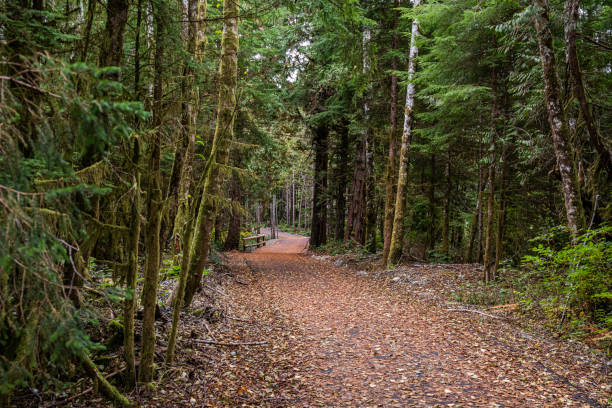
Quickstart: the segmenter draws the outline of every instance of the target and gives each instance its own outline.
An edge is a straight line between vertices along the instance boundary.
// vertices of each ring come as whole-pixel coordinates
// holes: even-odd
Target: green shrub
[[[560,324],[568,323],[570,330],[575,331],[589,321],[603,328],[612,329],[612,227],[605,226],[589,231],[577,237],[575,244],[568,243],[562,244],[563,239],[569,240],[569,236],[563,228],[557,227],[533,240],[538,245],[532,249],[533,255],[524,256],[522,260],[521,293],[524,306],[531,308],[536,304],[551,318],[559,319]]]

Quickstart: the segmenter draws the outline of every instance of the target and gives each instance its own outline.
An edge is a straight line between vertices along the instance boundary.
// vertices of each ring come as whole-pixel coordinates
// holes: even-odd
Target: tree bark
[[[470,234],[468,244],[464,258],[464,263],[472,263],[473,248],[477,233],[479,229],[479,214],[481,213],[483,184],[482,181],[482,173],[479,164],[479,169],[478,192],[477,197],[476,204],[471,225]]]
[[[390,125],[389,138],[388,156],[385,181],[385,199],[384,220],[383,243],[383,252],[382,256],[383,262],[383,266],[387,264],[393,225],[395,188],[396,154],[397,111],[398,99],[398,79],[396,74],[392,72],[391,77]],[[399,12],[395,9],[393,20],[393,30],[392,51],[398,50],[399,40],[399,34],[396,32]],[[393,57],[392,62],[392,68],[393,72],[397,71],[398,67],[397,57]],[[394,0],[394,8],[399,7],[399,0]]]
[[[432,154],[430,160],[430,180],[428,194],[429,215],[428,238],[428,248],[432,251],[435,247],[435,236],[436,224],[437,220],[435,214],[435,180],[436,158],[435,154]]]
[[[326,197],[327,191],[328,150],[328,137],[329,131],[326,124],[318,124],[314,131],[313,142],[315,153],[314,185],[313,188],[313,204],[311,230],[310,247],[315,247],[327,244],[327,201]]]
[[[166,15],[162,2],[154,9],[155,29],[154,84],[153,117],[153,123],[155,131],[149,163],[150,171],[148,190],[148,220],[145,232],[145,258],[144,281],[142,293],[143,308],[142,340],[139,373],[139,380],[146,383],[151,381],[153,377],[154,352],[156,337],[154,324],[157,301],[157,290],[161,248],[160,247],[160,234],[162,211],[162,193],[160,164],[161,160],[161,149],[163,114],[162,98],[163,94],[163,67]]]
[[[239,248],[240,237],[242,217],[237,207],[242,199],[242,185],[238,176],[233,174],[229,191],[230,197],[234,205],[231,211],[227,235],[225,241],[223,249],[226,251],[235,250]]]
[[[451,149],[449,145],[447,153],[447,158],[445,168],[445,179],[444,208],[442,230],[442,246],[441,250],[444,255],[448,258],[449,254],[449,236],[450,214],[451,192]]]
[[[542,73],[544,85],[545,99],[558,168],[561,176],[562,192],[564,198],[567,222],[570,233],[575,237],[584,225],[584,215],[577,180],[577,172],[568,148],[569,134],[566,118],[561,103],[559,93],[559,82],[555,67],[555,61],[549,15],[548,0],[533,0],[536,7],[535,22],[542,66]]]
[[[612,174],[612,151],[608,149],[602,141],[603,139],[592,113],[591,107],[588,101],[580,66],[576,40],[576,33],[578,18],[579,6],[580,0],[566,0],[564,8],[565,18],[565,27],[566,59],[573,81],[573,92],[579,103],[589,137],[590,142],[596,150],[601,161],[601,166],[607,170],[608,174]]]
[[[352,191],[344,237],[344,241],[347,242],[351,239],[358,243],[363,245],[365,242],[365,228],[366,194],[366,180],[367,176],[366,161],[366,143],[364,135],[359,135],[356,146],[352,184]]]
[[[416,72],[418,49],[416,42],[418,34],[418,21],[416,17],[412,21],[408,76],[408,83],[406,93],[406,99],[404,117],[404,123],[399,161],[398,181],[395,201],[394,218],[387,267],[398,264],[402,254],[403,239],[404,231],[403,227],[404,221],[405,200],[408,178],[410,154],[410,150],[412,139],[413,114],[415,91],[414,76]],[[420,0],[413,0],[413,9],[419,8]]]
[[[186,307],[190,305],[194,295],[201,285],[202,274],[210,248],[211,234],[216,214],[215,198],[220,195],[222,177],[220,166],[227,164],[229,141],[233,138],[236,103],[237,71],[237,55],[239,44],[238,30],[239,0],[223,0],[223,28],[217,111],[217,121],[210,154],[205,167],[202,179],[202,197],[194,229],[194,236],[192,240],[189,271],[189,279],[186,289],[184,303]]]
[[[86,23],[83,32],[82,37],[81,48],[81,52],[80,61],[86,61],[89,50],[90,41],[91,37],[91,31],[96,10],[97,0],[89,0],[88,5],[86,17]]]
[[[493,273],[496,277],[504,252],[504,248],[503,241],[504,241],[506,217],[507,197],[506,187],[509,168],[508,157],[509,146],[506,146],[502,152],[502,167],[499,185],[500,190],[499,195],[499,206],[497,219],[497,223],[495,263]]]
[[[488,191],[487,216],[487,225],[485,242],[484,265],[484,279],[485,283],[495,279],[495,262],[493,256],[493,220],[495,216],[494,211],[495,187],[495,174],[496,146],[499,135],[498,123],[500,119],[500,100],[499,83],[497,67],[493,66],[491,69],[492,91],[491,129],[490,153],[488,175]]]
[[[103,67],[106,66],[120,66],[123,56],[123,39],[126,22],[127,23],[129,4],[127,0],[109,0],[106,6],[106,21],[104,33],[104,37],[99,58],[99,65]]]
[[[348,164],[347,158],[349,151],[349,130],[347,121],[343,121],[337,128],[337,133],[339,138],[336,155],[337,163],[336,170],[335,201],[336,205],[335,212],[335,227],[334,236],[336,240],[340,241],[344,239],[346,210],[346,200],[345,195],[348,176],[347,172]]]
[[[139,141],[135,137],[132,161],[135,174],[134,175],[132,188],[133,192],[129,227],[130,229],[127,245],[126,289],[129,296],[124,301],[124,355],[126,363],[126,372],[125,376],[126,382],[129,388],[135,387],[137,382],[137,375],[135,365],[135,332],[134,315],[136,307],[137,293],[138,257],[140,231],[140,173],[138,169],[139,156],[140,154]]]

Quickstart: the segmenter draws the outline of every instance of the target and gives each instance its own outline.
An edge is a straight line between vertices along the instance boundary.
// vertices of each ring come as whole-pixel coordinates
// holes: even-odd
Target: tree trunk
[[[487,211],[486,232],[485,241],[484,264],[484,279],[485,283],[495,279],[494,273],[493,244],[493,229],[494,207],[494,201],[495,191],[494,192],[495,167],[493,159],[489,165],[488,176],[488,196]]]
[[[606,169],[608,174],[612,174],[612,152],[606,147],[602,141],[603,139],[596,122],[593,117],[591,107],[588,101],[584,83],[580,67],[576,41],[576,31],[578,19],[579,5],[579,0],[566,0],[564,8],[565,18],[565,27],[566,61],[573,80],[573,92],[579,103],[591,144],[596,150],[601,161],[602,167]]]
[[[276,239],[277,237],[276,227],[277,225],[277,213],[276,192],[272,192],[272,200],[270,206],[270,226],[271,234],[270,238],[272,239]]]
[[[172,323],[168,341],[168,345],[166,350],[165,361],[166,364],[172,364],[174,360],[175,349],[178,333],[180,321],[180,313],[183,306],[184,295],[188,278],[188,269],[190,261],[188,251],[184,250],[181,262],[181,267],[176,292],[172,299],[173,312],[172,319]],[[192,234],[193,222],[193,216],[188,218],[184,231],[185,238],[184,241],[184,247],[185,249],[190,247]]]
[[[367,173],[366,164],[366,146],[365,135],[360,135],[357,141],[355,155],[351,200],[348,212],[348,216],[344,236],[345,243],[350,239],[358,243],[363,245],[365,241],[366,184]]]
[[[82,38],[81,53],[80,60],[84,62],[86,61],[90,43],[92,26],[95,15],[96,10],[97,0],[89,0],[88,5],[86,17],[86,24],[83,31]],[[138,11],[140,12],[140,8]]]
[[[395,201],[394,218],[387,266],[390,267],[399,263],[402,253],[403,239],[404,231],[403,227],[404,221],[405,199],[408,179],[410,152],[412,137],[413,114],[415,91],[414,76],[416,72],[418,49],[416,42],[416,38],[418,35],[418,21],[416,17],[412,21],[408,76],[408,83],[406,93],[406,98],[403,129],[401,147],[399,161],[398,181]],[[413,9],[419,8],[420,0],[413,0]]]
[[[348,164],[347,160],[349,149],[349,130],[347,121],[343,121],[338,128],[337,131],[339,139],[336,156],[338,161],[337,165],[336,192],[335,226],[334,236],[336,240],[340,241],[344,239],[346,210],[346,197],[345,199],[346,186],[348,182],[347,172]]]
[[[499,185],[500,190],[499,195],[499,205],[497,223],[495,263],[493,272],[494,276],[497,276],[497,271],[499,268],[504,251],[503,241],[504,240],[506,216],[507,198],[506,188],[507,178],[509,168],[508,159],[508,155],[509,147],[507,146],[502,152],[502,167]]]
[[[494,192],[495,180],[496,145],[499,137],[498,123],[500,119],[500,97],[497,67],[493,66],[491,69],[492,91],[491,128],[490,155],[490,160],[488,172],[488,191],[487,216],[487,225],[485,242],[484,265],[484,279],[485,283],[495,279],[495,262],[493,256],[493,228],[495,191]]]
[[[442,246],[441,251],[448,259],[449,255],[449,237],[450,213],[451,191],[451,150],[450,146],[448,147],[447,158],[445,168],[445,185],[443,218],[442,233]]]
[[[140,83],[141,68],[140,59],[140,36],[142,20],[142,0],[137,0],[137,16],[135,37],[134,54],[134,100],[138,101],[142,100],[142,91]],[[89,0],[91,1],[96,2],[95,0]]]
[[[579,198],[580,196],[577,180],[577,172],[568,148],[569,133],[566,119],[559,96],[559,83],[556,71],[552,37],[550,26],[548,5],[547,0],[533,0],[536,7],[535,22],[542,65],[542,71],[548,116],[558,168],[560,173],[568,227],[573,238],[584,225],[584,212]]]
[[[478,191],[475,210],[473,215],[467,249],[464,258],[464,263],[471,263],[473,259],[472,257],[474,245],[479,227],[479,214],[481,213],[483,184],[482,181],[482,173],[479,164],[479,170]]]
[[[125,26],[127,22],[129,5],[128,0],[109,0],[106,6],[106,22],[104,32],[104,39],[101,48],[99,59],[99,65],[103,67],[106,66],[120,66],[123,56],[123,39]]]
[[[327,228],[327,201],[326,197],[327,189],[328,148],[328,129],[326,124],[318,124],[314,131],[313,142],[315,153],[315,164],[313,195],[313,206],[312,217],[310,247],[316,247],[326,244],[327,240],[326,232]]]
[[[389,137],[388,157],[385,181],[385,199],[384,220],[383,243],[383,252],[382,257],[383,261],[383,265],[387,265],[393,224],[394,210],[395,184],[396,160],[396,143],[397,121],[398,89],[398,79],[396,74],[392,73],[391,78],[390,126]],[[392,50],[398,50],[399,36],[396,32],[399,12],[395,9],[393,20],[393,31]],[[398,62],[395,56],[392,61],[392,69],[395,73],[398,67]],[[394,5],[395,8],[399,7],[399,0],[395,0]]]
[[[219,80],[219,90],[217,110],[217,121],[211,151],[204,170],[204,175],[202,179],[202,197],[194,229],[194,236],[192,240],[189,271],[189,280],[186,288],[184,304],[189,307],[196,291],[200,288],[202,275],[210,247],[211,234],[216,213],[215,198],[220,194],[222,177],[220,167],[228,162],[228,152],[229,140],[233,139],[236,102],[237,72],[237,55],[239,43],[238,30],[239,0],[223,0],[224,27],[222,37],[222,47]]]
[[[129,295],[124,301],[124,354],[126,365],[125,381],[129,388],[135,387],[137,382],[137,375],[135,365],[135,332],[134,315],[136,307],[136,301],[138,266],[138,256],[140,232],[140,173],[138,169],[138,165],[140,152],[139,141],[135,137],[132,161],[134,172],[132,191],[132,202],[129,226],[130,230],[127,242],[127,264],[125,276],[126,282],[126,291]]]
[[[372,133],[368,131],[366,142],[366,168],[367,172],[366,193],[366,224],[365,228],[366,236],[366,248],[368,252],[375,253],[377,248],[376,231],[376,222],[377,214],[376,209],[375,192],[376,182],[374,172],[374,138]]]
[[[160,259],[160,234],[162,211],[161,173],[160,169],[163,114],[162,99],[164,44],[166,10],[165,10],[162,2],[154,9],[155,29],[154,84],[153,117],[153,126],[155,131],[149,163],[150,169],[148,192],[148,220],[145,231],[145,258],[144,281],[142,293],[143,307],[142,340],[139,373],[139,380],[146,383],[152,381],[155,350],[155,311],[157,303],[157,290]]]
[[[242,186],[239,177],[233,174],[229,193],[233,204],[226,239],[224,245],[224,251],[237,250],[239,247],[240,237],[242,216],[238,210],[237,206],[238,206],[242,199]]]
[[[435,214],[435,177],[436,159],[435,154],[432,154],[430,161],[430,180],[428,194],[429,215],[428,238],[428,248],[432,251],[435,247],[435,236],[436,224],[437,220]]]

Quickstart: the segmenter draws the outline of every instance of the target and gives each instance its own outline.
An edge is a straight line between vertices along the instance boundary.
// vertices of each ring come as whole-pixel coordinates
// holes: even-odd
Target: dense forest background
[[[0,406],[24,389],[61,390],[82,370],[98,380],[102,393],[124,405],[129,401],[119,392],[150,381],[162,363],[154,353],[158,282],[178,277],[171,302],[174,310],[165,363],[172,362],[180,324],[180,308],[189,306],[202,281],[210,251],[239,249],[243,237],[265,226],[311,235],[310,248],[379,254],[385,268],[411,261],[482,263],[484,282],[502,286],[510,281],[528,308],[540,308],[559,317],[556,324],[570,332],[589,330],[608,336],[612,323],[612,253],[610,221],[612,217],[612,57],[612,9],[606,1],[443,0],[431,1],[282,0],[271,2],[227,0],[4,0],[0,10]],[[111,321],[120,327],[125,368],[121,382],[109,383],[91,357],[105,352],[96,328]],[[121,309],[120,316],[102,316],[100,309],[109,302]],[[141,309],[142,327],[134,318]]]

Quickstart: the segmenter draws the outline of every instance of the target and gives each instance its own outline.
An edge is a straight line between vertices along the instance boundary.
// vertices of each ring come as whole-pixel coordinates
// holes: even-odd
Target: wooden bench
[[[243,251],[247,251],[248,248],[252,248],[254,247],[258,248],[261,246],[265,246],[266,242],[266,236],[263,234],[259,234],[261,235],[256,235],[242,238],[243,244]],[[250,241],[255,241],[252,243],[247,243]]]

